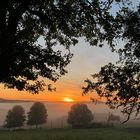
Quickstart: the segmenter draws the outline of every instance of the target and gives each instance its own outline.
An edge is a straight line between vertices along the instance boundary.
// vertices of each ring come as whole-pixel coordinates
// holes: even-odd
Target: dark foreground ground
[[[0,131],[0,140],[140,140],[140,128],[97,128],[95,129],[53,129],[49,130],[45,129],[37,130],[32,130],[14,131]]]

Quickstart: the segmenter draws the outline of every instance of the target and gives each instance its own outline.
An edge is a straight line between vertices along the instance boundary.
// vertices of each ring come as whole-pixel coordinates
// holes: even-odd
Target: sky
[[[102,48],[91,46],[87,43],[85,42],[83,38],[80,38],[78,44],[74,46],[71,46],[71,51],[74,55],[72,59],[72,61],[66,68],[68,71],[68,73],[60,78],[57,82],[53,84],[56,88],[56,92],[50,92],[46,90],[36,95],[31,95],[33,94],[23,91],[19,91],[12,89],[5,89],[1,84],[0,92],[1,96],[0,97],[3,98],[9,99],[26,100],[34,100],[53,101],[60,101],[67,100],[71,99],[75,101],[90,101],[90,97],[96,96],[92,93],[84,96],[82,96],[82,86],[86,85],[84,82],[85,79],[90,78],[90,75],[96,73],[100,70],[101,67],[110,62],[116,62],[117,59],[118,61],[118,55],[111,52],[110,48],[106,45]],[[43,43],[41,38],[39,43]],[[58,46],[56,46],[60,48],[62,47]],[[48,83],[47,79],[45,81]]]
[[[56,92],[50,92],[46,90],[36,95],[23,91],[18,91],[14,89],[5,89],[2,84],[1,86],[0,84],[0,98],[12,99],[23,100],[36,100],[41,101],[39,100],[48,101],[58,101],[71,100],[69,99],[76,101],[90,101],[91,96],[92,97],[96,97],[97,96],[93,93],[89,93],[88,95],[82,96],[82,86],[84,86],[85,85],[84,80],[91,77],[89,75],[99,72],[100,68],[110,62],[115,63],[118,59],[118,55],[114,53],[112,53],[110,48],[106,45],[102,48],[90,46],[87,42],[85,42],[83,38],[80,38],[78,44],[74,46],[71,46],[71,51],[74,55],[72,59],[72,62],[67,66],[68,74],[65,74],[67,75],[61,77],[55,84],[53,84],[56,88]],[[140,1],[140,0],[133,0],[133,4],[136,6]],[[40,42],[43,46],[45,44],[44,43],[40,37],[39,44]],[[119,48],[121,45],[121,41],[118,46]],[[61,46],[56,46],[59,48],[60,47],[62,50]]]

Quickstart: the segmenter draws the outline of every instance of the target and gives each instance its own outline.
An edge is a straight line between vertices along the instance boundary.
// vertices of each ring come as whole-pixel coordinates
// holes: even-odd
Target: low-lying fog
[[[63,127],[69,125],[65,122],[67,122],[67,118],[68,112],[70,109],[72,104],[74,104],[74,103],[56,102],[42,102],[45,104],[48,114],[48,120],[46,126],[49,127]],[[123,121],[125,118],[126,117],[121,114],[120,110],[112,110],[107,107],[104,103],[97,103],[95,106],[95,104],[91,102],[92,103],[86,103],[88,107],[93,113],[94,117],[94,121],[97,122],[101,122],[105,123],[107,120],[107,116],[108,118],[109,113],[113,113],[115,115],[119,115],[121,117],[121,121]],[[4,123],[5,117],[9,109],[16,105],[20,105],[23,106],[26,112],[27,113],[30,109],[31,105],[32,107],[33,102],[26,102],[22,103],[0,103],[0,125],[1,127]],[[138,121],[132,119],[127,123],[123,125],[121,123],[120,126],[126,126],[130,125],[130,124],[134,126],[139,123],[139,127],[140,125],[140,120]],[[113,122],[116,123],[118,122]]]

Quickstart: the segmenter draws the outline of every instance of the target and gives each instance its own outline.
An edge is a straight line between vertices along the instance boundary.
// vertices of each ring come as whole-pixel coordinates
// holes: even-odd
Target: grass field
[[[140,128],[131,129],[119,128],[99,128],[95,129],[79,129],[81,130],[75,129],[53,129],[49,130],[45,129],[39,130],[33,130],[15,131],[10,131],[12,132],[6,131],[1,131],[0,134],[0,140],[140,140]]]

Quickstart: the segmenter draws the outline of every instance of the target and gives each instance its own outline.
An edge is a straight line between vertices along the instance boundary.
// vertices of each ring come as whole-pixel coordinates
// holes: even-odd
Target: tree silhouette
[[[109,113],[107,117],[107,123],[109,124],[111,122],[116,122],[114,121],[120,122],[120,116],[118,115],[114,115],[113,113]]]
[[[24,125],[25,117],[25,112],[22,106],[18,105],[17,105],[15,106],[14,106],[12,110],[9,110],[7,115],[6,118],[4,127],[9,128],[13,128],[20,127]]]
[[[40,102],[35,102],[30,109],[30,111],[28,113],[28,119],[27,124],[30,125],[35,125],[37,129],[38,124],[39,125],[41,125],[47,122],[47,118],[48,114],[47,116],[47,111],[44,104]]]
[[[140,27],[140,6],[138,6],[137,10],[134,11],[130,10],[122,15],[120,16],[122,26],[120,27],[121,33],[120,37],[126,41],[123,48],[119,49],[120,61],[115,64],[110,63],[101,68],[100,72],[96,74],[92,75],[93,81],[92,81],[88,79],[85,81],[88,84],[87,87],[83,87],[85,95],[88,91],[95,91],[97,92],[99,96],[104,97],[107,99],[107,104],[112,108],[117,108],[120,106],[124,107],[123,108],[122,112],[127,115],[127,119],[123,122],[129,121],[130,116],[133,112],[137,116],[140,110]]]
[[[93,120],[93,116],[92,113],[88,108],[86,104],[81,104],[77,103],[77,104],[72,105],[70,112],[68,112],[68,118],[67,122],[72,125],[73,128],[81,128],[88,127],[89,123]]]
[[[72,0],[74,1],[66,0],[57,0],[59,1],[51,0],[17,0],[9,1],[11,0],[0,1],[0,67],[0,82],[4,84],[9,88],[16,88],[19,90],[26,90],[30,92],[37,93],[39,91],[44,89],[45,83],[37,78],[44,77],[50,80],[55,81],[62,75],[68,72],[65,68],[71,60],[72,55],[69,50],[69,45],[75,45],[78,41],[78,37],[85,37],[86,42],[87,40],[92,45],[96,45],[101,42],[100,47],[103,41],[107,41],[112,46],[112,39],[116,34],[116,30],[118,23],[109,11],[111,7],[113,2],[120,3],[123,1],[129,1],[127,0],[85,0]],[[57,44],[63,45],[68,51],[64,56],[60,51],[54,51],[53,47]],[[46,46],[43,46],[37,42],[41,36],[45,42]]]

